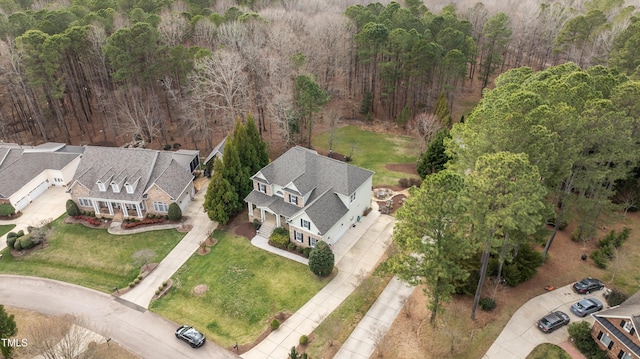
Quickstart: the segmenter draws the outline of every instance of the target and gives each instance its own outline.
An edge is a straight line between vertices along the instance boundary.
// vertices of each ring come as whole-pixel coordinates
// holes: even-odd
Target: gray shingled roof
[[[25,152],[25,150],[17,148],[11,148],[8,153],[5,152],[4,160],[0,164],[0,198],[8,198],[39,174],[48,169],[55,170],[61,170],[77,157],[78,153],[42,152]]]
[[[155,183],[172,197],[177,198],[187,185],[192,181],[193,177],[187,168],[173,159],[174,152],[168,152],[135,148],[119,148],[88,146],[85,150],[73,180],[90,189],[88,197],[118,200],[140,201],[144,193]],[[119,193],[114,193],[111,189],[109,183],[105,183],[107,192],[100,192],[97,183],[98,179],[108,179],[112,174],[115,178],[119,174],[126,176],[125,181],[133,185],[136,179],[140,179],[132,194],[127,193],[125,188],[121,188]]]
[[[630,318],[634,321],[634,326],[638,329],[640,329],[640,291],[638,291],[624,302],[620,305],[600,312],[594,315],[600,317],[615,318]]]
[[[306,207],[305,206],[305,211],[311,220],[323,235],[348,212],[348,209],[338,197],[337,195],[330,190],[329,190],[322,194],[313,202]]]
[[[226,137],[219,143],[218,143],[204,161],[204,164],[206,164],[210,161],[216,156],[220,157],[219,158],[223,157],[224,149],[226,142],[228,136],[224,136]]]
[[[252,191],[245,198],[245,202],[250,202],[260,207],[264,207],[268,208],[274,212],[287,217],[290,217],[302,209],[291,204],[285,202],[281,197],[275,196],[269,196],[261,192],[257,191]]]

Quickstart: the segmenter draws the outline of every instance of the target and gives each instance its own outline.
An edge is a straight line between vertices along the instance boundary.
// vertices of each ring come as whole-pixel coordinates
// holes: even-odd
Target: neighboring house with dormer
[[[96,212],[97,217],[112,217],[120,214],[124,217],[135,217],[142,218],[149,214],[166,215],[170,204],[174,202],[184,211],[195,193],[193,182],[194,177],[193,173],[199,164],[199,151],[181,150],[174,152],[134,148],[117,148],[90,146],[86,147],[68,192],[81,210]]]
[[[37,146],[23,146],[15,144],[0,144],[0,203],[10,203],[18,211],[22,210],[43,193],[51,186],[63,187],[70,183],[79,164],[81,154],[85,148],[77,146],[70,146],[60,143],[52,143],[48,142]]]
[[[315,151],[298,146],[291,149],[252,176],[253,190],[244,200],[248,205],[250,220],[258,219],[262,224],[269,223],[274,226],[288,228],[291,242],[303,247],[314,247],[318,241],[324,241],[331,245],[337,242],[344,233],[363,216],[366,210],[370,208],[373,172],[319,154]]]
[[[591,314],[595,321],[591,330],[592,335],[601,349],[605,350],[609,358],[626,359],[640,359],[640,337],[638,331],[640,328],[640,293],[639,291],[620,305],[597,313]]]

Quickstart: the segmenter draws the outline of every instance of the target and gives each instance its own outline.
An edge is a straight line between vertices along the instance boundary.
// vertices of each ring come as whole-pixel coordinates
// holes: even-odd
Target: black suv
[[[567,325],[570,321],[569,316],[563,312],[559,311],[555,311],[557,312],[553,312],[542,318],[536,323],[539,329],[546,333],[550,333],[562,326]]]
[[[185,341],[190,344],[194,348],[201,347],[207,341],[203,334],[198,331],[191,326],[183,325],[177,329],[175,333],[176,337]]]
[[[573,288],[576,293],[581,294],[588,294],[594,291],[603,289],[606,285],[598,279],[587,277],[573,284]]]

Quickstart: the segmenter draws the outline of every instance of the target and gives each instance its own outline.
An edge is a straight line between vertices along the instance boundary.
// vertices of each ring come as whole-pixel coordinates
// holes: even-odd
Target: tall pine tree
[[[205,196],[204,208],[207,210],[208,217],[213,221],[215,221],[222,225],[226,224],[231,216],[236,213],[239,200],[238,196],[235,190],[229,182],[223,175],[223,162],[217,157],[214,162],[214,171]]]

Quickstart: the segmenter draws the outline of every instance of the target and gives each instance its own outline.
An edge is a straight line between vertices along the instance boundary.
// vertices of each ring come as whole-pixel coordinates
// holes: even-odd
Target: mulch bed
[[[401,207],[404,202],[405,201],[403,200],[407,198],[404,194],[399,194],[392,197],[393,204],[391,209],[390,210],[389,215],[391,215]],[[379,206],[379,207],[386,206],[386,201],[376,201]]]
[[[22,216],[22,212],[18,212],[11,215],[0,215],[0,220],[12,220],[18,218]]]
[[[149,263],[143,266],[142,267],[139,276],[142,276],[142,280],[144,280],[158,265],[158,263]],[[112,295],[117,297],[121,296],[129,291],[134,288],[128,287],[122,288],[118,288],[117,291],[112,292]]]
[[[64,223],[69,224],[81,224],[85,226],[85,227],[99,229],[105,229],[109,227],[112,221],[108,220],[101,220],[101,224],[96,226],[96,225],[89,224],[87,221],[80,219],[76,219],[70,216],[67,216],[64,221]]]
[[[270,327],[270,324],[273,319],[277,319],[280,323],[280,326],[293,314],[281,312],[276,315],[268,320],[265,328],[261,335],[251,344],[246,344],[240,345],[239,343],[237,348],[233,346],[226,349],[233,352],[235,352],[238,354],[242,354],[247,352],[260,343],[273,331]]]
[[[417,170],[417,164],[415,163],[402,163],[400,164],[387,164],[386,163],[385,168],[392,171],[406,173],[416,175],[418,175]]]

